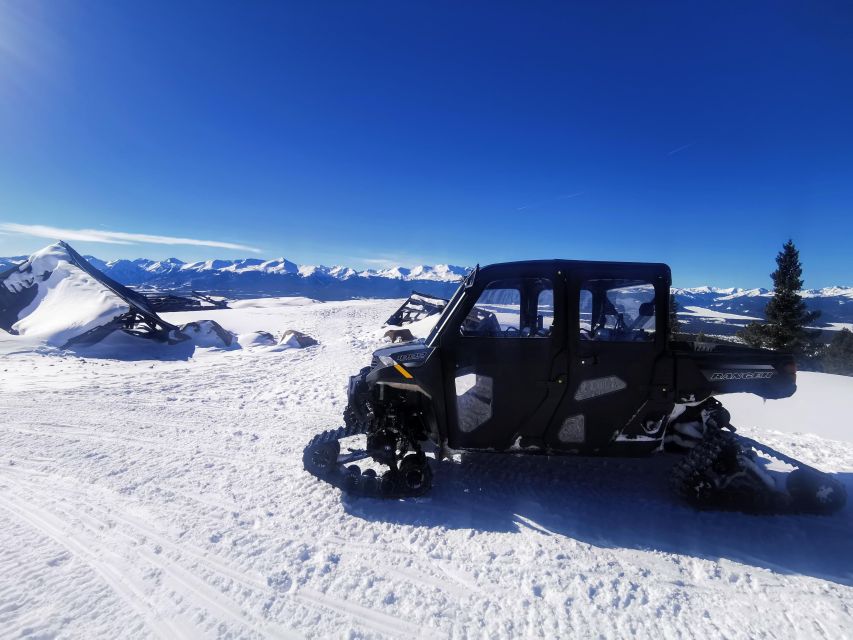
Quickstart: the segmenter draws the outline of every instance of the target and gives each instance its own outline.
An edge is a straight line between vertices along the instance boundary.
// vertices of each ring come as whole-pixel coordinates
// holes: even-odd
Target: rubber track
[[[692,449],[673,467],[670,482],[672,490],[680,497],[696,507],[703,508],[729,509],[757,513],[792,513],[814,511],[809,505],[797,504],[788,493],[771,489],[759,478],[738,463],[734,471],[718,468],[732,461],[722,459],[723,453],[732,454],[730,447],[735,447],[737,456],[751,456],[751,448],[811,473],[818,474],[843,491],[843,487],[829,474],[817,470],[788,456],[767,448],[755,441],[730,432],[709,428],[707,436]],[[735,474],[739,475],[729,486],[722,486],[726,480]]]
[[[389,482],[388,479],[371,474],[371,470],[365,470],[355,475],[348,470],[353,468],[341,464],[324,473],[319,473],[312,461],[314,453],[323,446],[353,436],[366,434],[366,428],[354,422],[344,427],[322,432],[313,437],[303,451],[303,465],[305,470],[321,480],[333,485],[348,495],[392,499],[397,499],[421,496],[428,491],[431,485],[431,473],[427,463],[426,472],[427,482],[419,489],[410,489],[399,482]]]

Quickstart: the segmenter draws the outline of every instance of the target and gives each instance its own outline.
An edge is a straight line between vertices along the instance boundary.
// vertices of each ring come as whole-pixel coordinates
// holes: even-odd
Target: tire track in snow
[[[52,540],[89,566],[135,614],[139,616],[148,628],[159,637],[165,640],[188,637],[183,633],[182,629],[163,617],[150,602],[144,592],[128,582],[124,576],[128,570],[118,571],[113,565],[98,558],[91,545],[87,545],[76,536],[67,534],[62,528],[62,523],[56,522],[54,516],[31,502],[22,505],[7,491],[0,491],[0,507],[30,527],[39,534]]]
[[[354,618],[366,628],[382,633],[388,633],[388,629],[396,629],[398,634],[400,628],[416,630],[413,636],[421,635],[420,628],[389,614],[375,611],[354,603],[323,594],[309,588],[298,588],[291,596],[314,608],[323,608],[332,609],[348,618]],[[117,515],[111,512],[113,516],[156,540],[165,548],[170,548],[179,556],[185,551],[194,556],[203,567],[215,573],[219,573],[260,592],[267,593],[271,590],[269,585],[263,583],[261,575],[255,574],[254,578],[241,575],[226,565],[210,558],[199,551],[195,551],[184,546],[179,547],[166,539],[138,521],[132,522],[136,518]],[[184,578],[178,578],[185,584],[194,577],[180,567],[178,573],[183,573]],[[295,635],[271,634],[268,627],[263,631],[271,637],[291,638]],[[153,563],[158,561],[156,557],[148,557]],[[150,551],[144,553],[150,556]]]
[[[266,637],[288,640],[303,637],[296,633],[278,629],[243,612],[237,604],[231,601],[222,593],[175,562],[169,562],[148,550],[121,544],[114,535],[109,537],[113,547],[118,546],[126,553],[135,555],[158,569],[178,587],[177,592],[196,601],[198,608],[208,612],[220,620],[229,619],[242,627],[257,628]],[[110,517],[120,521],[143,537],[149,537],[181,556],[182,551],[190,551],[169,541],[149,528],[85,499],[86,506],[106,513]],[[196,560],[212,573],[219,573],[256,591],[269,592],[269,586],[243,576],[223,563],[209,559],[200,552],[195,552]],[[70,516],[82,520],[94,521],[99,530],[87,527],[96,536],[105,537],[103,532],[113,530],[109,522],[92,516],[65,502],[64,508],[71,510]],[[28,491],[43,499],[55,499],[56,493],[44,494],[32,487],[27,487]],[[120,532],[132,545],[138,545],[140,541],[124,532]],[[73,534],[80,534],[79,527]],[[125,556],[115,554],[121,558]]]
[[[58,437],[75,440],[84,439],[107,443],[134,444],[160,451],[168,451],[172,454],[177,443],[173,440],[159,440],[147,439],[124,435],[113,435],[77,429],[66,425],[50,425],[46,423],[22,423],[29,426],[37,426],[41,425],[62,427],[62,431],[51,431],[40,429],[29,429],[25,426],[9,425],[4,425],[4,431],[13,431],[27,435],[37,435],[47,437]],[[231,463],[239,462],[248,463],[255,466],[259,463],[281,464],[285,465],[290,464],[291,460],[274,456],[232,455],[203,450],[199,448],[197,442],[193,442],[181,452],[192,455],[198,455],[221,460]]]
[[[128,549],[159,569],[181,593],[207,606],[198,607],[207,610],[220,619],[229,618],[244,626],[248,617],[235,603],[177,562],[185,555],[193,556],[197,564],[211,573],[217,573],[262,594],[269,594],[272,590],[261,575],[251,572],[243,573],[186,544],[179,545],[169,540],[136,517],[97,503],[79,492],[59,486],[38,488],[29,486],[25,488],[42,499],[56,499],[56,495],[65,494],[107,517],[118,521],[141,537],[152,539],[165,550],[171,552],[173,562],[169,563],[149,550],[138,548]],[[415,637],[422,635],[420,627],[389,614],[373,610],[358,604],[305,587],[286,595],[315,610],[331,610],[369,630],[398,637],[402,628],[408,636]],[[267,637],[288,640],[301,637],[298,633],[279,629],[249,616],[249,620]],[[72,506],[72,517],[96,520],[102,530],[110,529],[110,522],[79,511]],[[132,544],[136,545],[140,542],[131,535],[121,532]],[[407,579],[416,575],[395,569]],[[441,586],[437,581],[433,586]]]
[[[420,582],[430,588],[437,588],[456,598],[462,598],[469,597],[474,594],[488,599],[488,595],[476,586],[474,578],[461,571],[449,570],[443,563],[434,561],[421,562],[415,559],[421,550],[406,550],[389,548],[382,546],[382,553],[391,555],[417,562],[419,571],[409,567],[402,567],[374,557],[370,558],[370,567],[379,567],[398,574],[408,581]],[[376,546],[360,542],[346,541],[336,536],[328,536],[319,542],[332,545],[337,549],[359,549],[374,554],[377,550]],[[441,572],[442,576],[435,576],[423,565],[430,567],[435,567]],[[441,579],[448,578],[450,582]]]
[[[312,605],[327,608],[355,619],[369,628],[392,637],[400,637],[404,634],[408,637],[421,637],[425,634],[432,638],[439,637],[437,629],[425,630],[419,626],[396,617],[379,611],[375,611],[347,600],[335,597],[307,587],[297,588],[295,595],[297,599]]]

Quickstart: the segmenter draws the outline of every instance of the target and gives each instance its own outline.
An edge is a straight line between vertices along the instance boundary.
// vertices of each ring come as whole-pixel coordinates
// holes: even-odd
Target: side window
[[[580,294],[579,312],[580,320],[580,334],[581,338],[588,338],[592,329],[592,294],[590,290],[586,289],[581,289]]]
[[[460,328],[461,335],[469,337],[531,337],[536,338],[549,337],[554,317],[553,288],[549,279],[541,278],[516,278],[512,279],[493,281],[483,290]]]
[[[539,292],[537,300],[537,323],[541,325],[538,332],[542,335],[550,336],[554,320],[554,297],[550,282],[547,283],[548,289],[543,289]]]
[[[624,279],[589,279],[582,284],[580,295],[580,338],[587,340],[624,342],[642,342],[654,340],[656,323],[655,316],[655,288],[650,282]]]

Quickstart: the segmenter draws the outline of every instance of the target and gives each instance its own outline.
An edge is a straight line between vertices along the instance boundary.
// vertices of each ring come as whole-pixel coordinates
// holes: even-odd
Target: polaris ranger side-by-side
[[[664,264],[548,260],[497,264],[472,270],[443,310],[428,338],[377,350],[371,364],[350,380],[343,427],[317,435],[303,453],[306,470],[348,492],[379,497],[404,497],[424,494],[432,484],[432,469],[422,446],[431,440],[439,458],[454,450],[613,456],[641,456],[665,450],[683,452],[671,472],[674,492],[695,506],[772,512],[789,511],[831,513],[846,504],[845,488],[837,479],[774,451],[771,456],[795,469],[784,476],[769,473],[759,453],[767,450],[760,444],[735,434],[727,413],[715,396],[744,391],[769,399],[789,397],[796,391],[796,366],[791,355],[738,345],[672,341],[669,335],[670,268]],[[365,449],[341,451],[341,439],[365,434]],[[388,469],[380,474],[353,464],[369,458]]]

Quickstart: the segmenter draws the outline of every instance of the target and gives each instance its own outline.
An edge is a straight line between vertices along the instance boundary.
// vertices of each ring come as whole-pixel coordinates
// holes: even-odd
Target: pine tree
[[[800,358],[812,358],[818,350],[817,341],[821,331],[808,330],[807,326],[819,318],[820,312],[809,312],[799,292],[803,287],[802,270],[798,251],[790,238],[776,257],[777,269],[771,274],[774,284],[774,295],[765,308],[766,323],[752,322],[738,334],[747,344],[792,352]]]
[[[824,353],[822,361],[824,370],[828,373],[832,373],[851,376],[853,373],[853,332],[845,328],[836,334]]]
[[[674,293],[670,293],[669,312],[669,340],[673,340],[677,338],[677,334],[679,333],[680,325],[677,314],[679,307]]]

